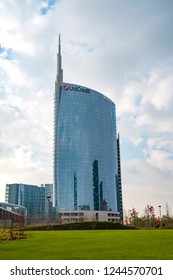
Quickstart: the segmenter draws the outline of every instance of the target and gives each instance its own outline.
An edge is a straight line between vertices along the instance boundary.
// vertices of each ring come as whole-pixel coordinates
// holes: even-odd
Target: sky
[[[162,214],[166,214],[166,203],[173,215],[173,47],[173,0],[167,0],[75,0],[0,0],[0,201],[5,201],[5,184],[10,183],[40,184],[53,182],[53,104],[54,86],[56,74],[56,55],[58,47],[58,35],[61,34],[64,81],[85,86],[101,92],[113,100],[116,105],[117,131],[120,135],[121,145],[121,160],[123,203],[126,215],[134,207],[142,215],[147,204],[154,207],[156,216],[160,214],[157,206],[161,206]]]

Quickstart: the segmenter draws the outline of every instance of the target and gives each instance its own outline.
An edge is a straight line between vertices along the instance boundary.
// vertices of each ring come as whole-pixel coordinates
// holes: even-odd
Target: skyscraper
[[[122,196],[120,197],[121,190],[120,179],[120,169],[118,169],[118,159],[119,143],[116,136],[116,125],[115,104],[108,98],[104,95],[92,89],[75,84],[63,83],[63,76],[61,50],[60,37],[59,42],[57,58],[57,74],[55,83],[54,114],[54,180],[53,203],[59,213],[66,211],[78,211],[79,207],[81,211],[112,211],[116,212],[120,209],[119,205],[122,205]]]

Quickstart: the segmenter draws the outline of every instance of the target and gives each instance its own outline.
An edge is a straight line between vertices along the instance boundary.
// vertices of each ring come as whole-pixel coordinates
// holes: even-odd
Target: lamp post
[[[161,205],[158,206],[159,210],[160,222],[161,220]]]
[[[78,223],[80,220],[80,214],[81,206],[79,204],[78,209],[79,207],[78,216]]]
[[[159,226],[161,226],[161,205],[158,206],[159,210],[160,221]]]
[[[50,214],[50,204],[51,196],[47,196],[48,204],[48,224],[49,226]]]

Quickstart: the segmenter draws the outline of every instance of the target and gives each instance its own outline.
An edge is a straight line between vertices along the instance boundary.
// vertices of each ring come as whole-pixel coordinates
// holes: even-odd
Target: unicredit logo
[[[69,90],[71,88],[69,86],[65,85],[64,88],[65,91]]]
[[[70,90],[71,91],[79,92],[86,93],[90,93],[90,89],[81,87],[79,86],[72,86],[64,85],[63,89],[66,91]]]

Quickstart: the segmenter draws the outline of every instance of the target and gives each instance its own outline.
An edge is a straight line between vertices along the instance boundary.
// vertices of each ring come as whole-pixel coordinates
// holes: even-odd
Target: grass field
[[[157,259],[164,260],[173,260],[173,230],[88,230],[84,231],[38,231],[26,232],[29,237],[24,240],[6,241],[0,242],[0,260],[42,260],[46,259],[51,260],[131,260],[139,259],[150,260],[150,259],[157,260]]]

